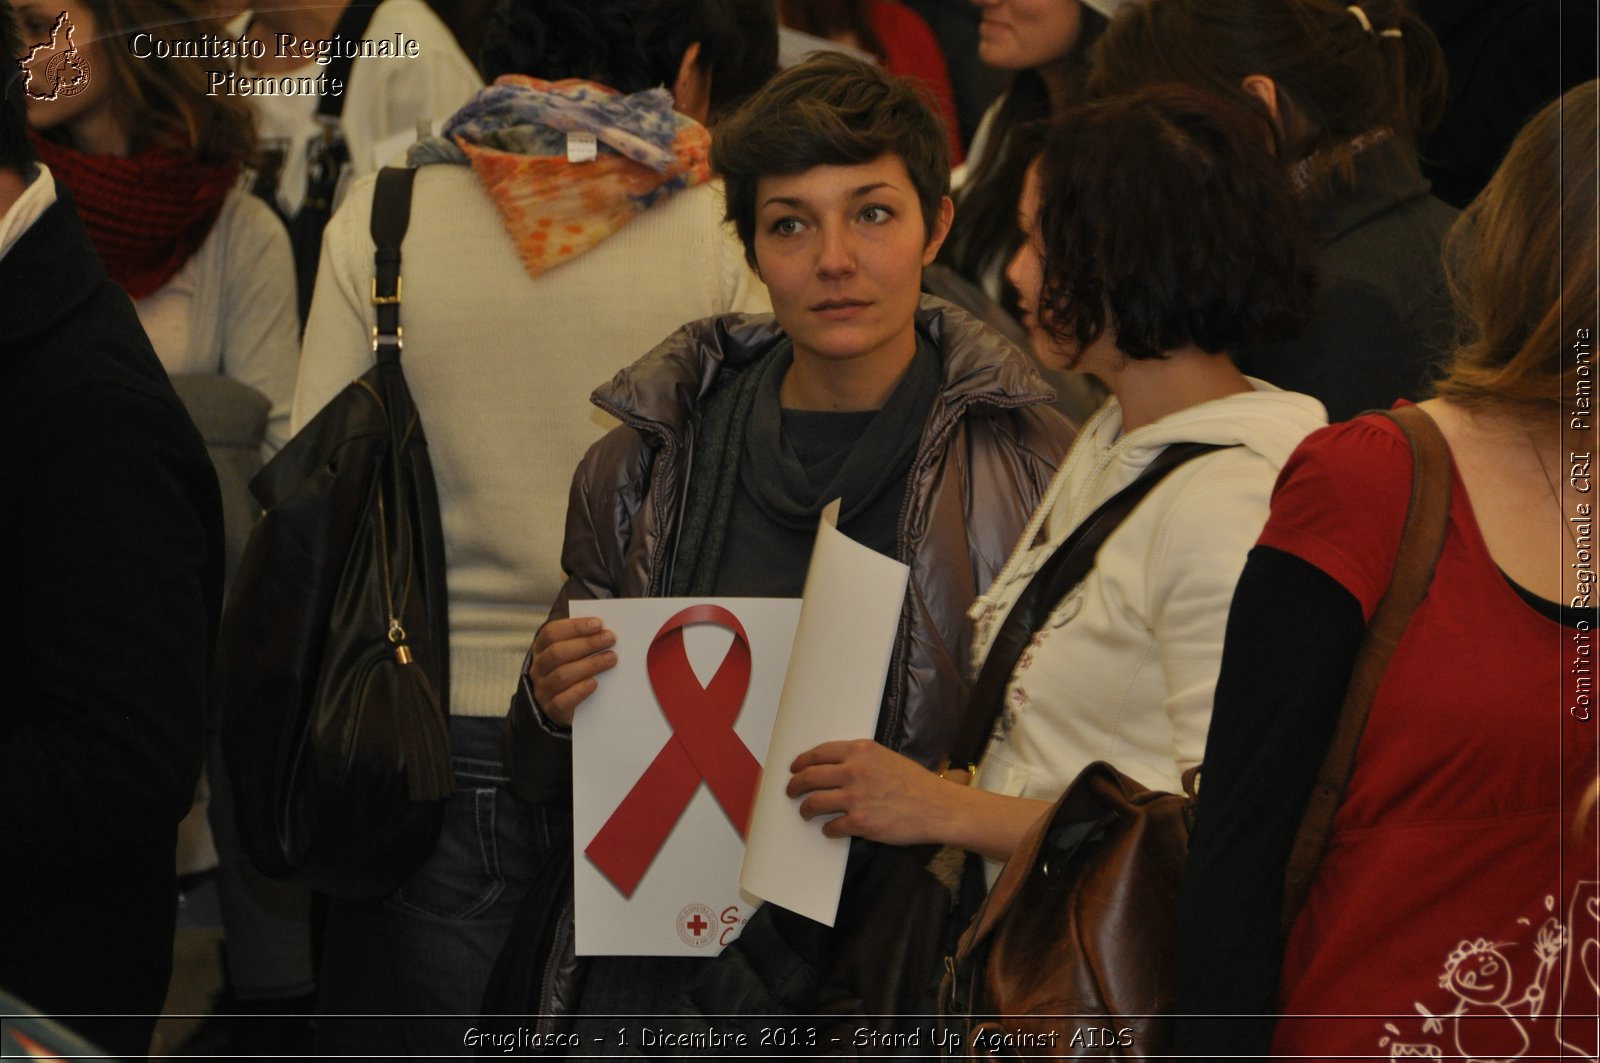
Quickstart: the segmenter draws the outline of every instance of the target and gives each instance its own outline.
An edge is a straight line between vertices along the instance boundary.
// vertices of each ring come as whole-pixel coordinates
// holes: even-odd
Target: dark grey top
[[[1356,156],[1354,187],[1312,210],[1312,224],[1319,246],[1316,263],[1319,283],[1312,319],[1301,338],[1234,351],[1240,370],[1284,389],[1306,393],[1325,403],[1330,421],[1343,421],[1369,409],[1388,409],[1398,398],[1421,399],[1435,365],[1453,341],[1454,320],[1443,270],[1442,241],[1459,212],[1431,195],[1428,184],[1397,145],[1377,144]]]

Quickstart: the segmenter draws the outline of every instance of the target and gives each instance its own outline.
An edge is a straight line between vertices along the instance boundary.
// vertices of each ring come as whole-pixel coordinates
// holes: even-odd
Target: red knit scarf
[[[106,273],[136,301],[162,288],[195,252],[208,234],[237,178],[238,166],[204,164],[176,151],[147,151],[128,158],[81,153],[35,134],[32,141],[41,160],[71,193]]]

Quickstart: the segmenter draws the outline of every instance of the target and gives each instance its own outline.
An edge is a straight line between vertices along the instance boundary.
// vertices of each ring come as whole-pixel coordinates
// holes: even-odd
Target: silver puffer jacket
[[[1001,569],[1076,433],[1070,422],[1048,405],[1053,397],[1025,353],[957,307],[925,296],[916,323],[943,354],[943,384],[923,429],[899,523],[898,554],[912,569],[879,720],[877,740],[932,768],[941,762],[956,734],[969,690],[964,666],[972,633],[966,609]],[[550,616],[565,617],[570,599],[658,596],[668,584],[694,441],[694,406],[723,372],[738,371],[759,360],[782,335],[771,315],[725,315],[688,324],[592,395],[592,401],[624,424],[593,445],[576,472],[569,504],[562,562],[568,578]]]

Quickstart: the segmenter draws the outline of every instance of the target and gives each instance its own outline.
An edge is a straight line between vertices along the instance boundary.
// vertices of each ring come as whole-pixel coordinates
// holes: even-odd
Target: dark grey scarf
[[[674,566],[667,591],[670,595],[697,597],[713,593],[733,501],[739,485],[773,523],[799,530],[814,529],[823,507],[834,498],[843,498],[841,528],[889,490],[903,490],[903,478],[919,444],[929,409],[941,386],[942,368],[938,351],[919,331],[917,351],[904,377],[853,448],[839,460],[804,466],[783,437],[779,387],[792,361],[792,345],[785,339],[755,363],[714,387],[697,408],[698,427]]]

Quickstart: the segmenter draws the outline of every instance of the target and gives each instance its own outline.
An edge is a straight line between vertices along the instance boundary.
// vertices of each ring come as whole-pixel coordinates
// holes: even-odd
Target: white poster
[[[580,955],[715,955],[736,935],[757,902],[738,888],[744,843],[737,820],[747,824],[760,764],[769,742],[801,603],[794,599],[657,599],[604,600],[572,603],[572,616],[598,616],[616,636],[617,666],[600,677],[597,690],[575,713],[573,742],[576,953]]]
[[[798,813],[800,801],[786,796],[790,765],[799,754],[827,741],[873,738],[909,575],[908,567],[855,542],[837,530],[838,501],[824,510],[804,592],[803,606],[767,760],[776,768],[763,777],[740,881],[752,894],[832,927],[836,916],[850,840],[823,836],[822,819],[806,822]]]
[[[572,616],[598,616],[616,636],[617,662],[575,714],[573,740],[576,952],[580,955],[715,955],[733,939],[763,898],[832,926],[843,880],[849,842],[822,836],[821,821],[805,822],[784,790],[794,756],[824,741],[872,738],[909,573],[907,567],[859,545],[837,531],[837,501],[824,510],[802,599],[618,599],[571,603]],[[775,765],[763,780],[762,763]]]

